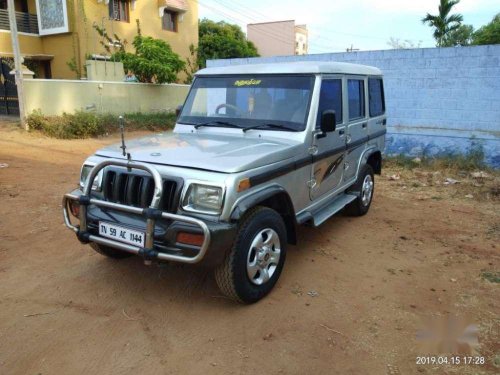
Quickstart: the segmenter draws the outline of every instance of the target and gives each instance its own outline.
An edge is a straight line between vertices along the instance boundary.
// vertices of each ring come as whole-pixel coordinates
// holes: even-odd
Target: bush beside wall
[[[89,112],[78,111],[73,114],[65,113],[60,116],[46,116],[39,110],[31,113],[26,120],[29,127],[30,131],[38,131],[50,137],[65,139],[78,139],[96,137],[112,133],[119,130],[118,116],[111,114],[97,114]],[[172,129],[175,124],[176,117],[174,113],[161,112],[156,113],[132,113],[124,115],[127,130],[143,130],[158,131]]]

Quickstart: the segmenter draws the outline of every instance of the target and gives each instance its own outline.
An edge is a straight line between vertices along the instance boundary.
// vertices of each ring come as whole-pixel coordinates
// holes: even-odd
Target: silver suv
[[[239,302],[252,303],[264,297],[275,285],[283,269],[287,245],[297,243],[297,224],[307,224],[316,227],[341,210],[351,215],[365,215],[369,209],[374,192],[374,174],[380,174],[386,122],[382,72],[374,67],[332,62],[305,62],[297,63],[248,65],[205,69],[198,72],[183,107],[179,109],[177,123],[173,132],[151,136],[102,149],[85,161],[81,173],[80,188],[63,196],[64,221],[82,243],[88,243],[98,252],[111,258],[122,258],[133,254],[141,256],[148,265],[155,261],[169,261],[201,264],[215,268],[216,281],[223,293]],[[72,224],[71,215],[79,220],[79,224]]]

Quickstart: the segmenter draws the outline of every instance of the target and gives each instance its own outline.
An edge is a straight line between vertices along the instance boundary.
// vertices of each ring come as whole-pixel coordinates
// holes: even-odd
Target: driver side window
[[[323,79],[321,84],[320,97],[318,108],[318,115],[316,123],[316,128],[320,127],[322,113],[326,110],[335,110],[336,114],[336,118],[337,124],[341,124],[343,122],[342,103],[342,79]]]

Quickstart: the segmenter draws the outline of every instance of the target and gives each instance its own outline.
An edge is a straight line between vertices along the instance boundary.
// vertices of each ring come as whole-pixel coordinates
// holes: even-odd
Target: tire
[[[245,215],[241,222],[234,242],[223,262],[215,271],[215,278],[218,285],[223,294],[238,302],[247,304],[257,302],[269,293],[276,283],[282,271],[286,256],[286,244],[287,238],[285,225],[281,216],[275,211],[269,208],[259,206],[252,209]]]
[[[362,216],[367,213],[371,205],[375,186],[374,173],[372,167],[366,163],[361,169],[356,182],[353,186],[349,188],[347,192],[356,193],[357,197],[354,201],[347,205],[344,210],[345,214],[349,216]],[[371,188],[369,188],[369,184],[371,184]]]
[[[133,254],[126,252],[114,249],[110,247],[102,245],[99,245],[95,243],[91,243],[90,246],[98,253],[107,257],[115,259],[122,259],[127,258],[132,256]]]

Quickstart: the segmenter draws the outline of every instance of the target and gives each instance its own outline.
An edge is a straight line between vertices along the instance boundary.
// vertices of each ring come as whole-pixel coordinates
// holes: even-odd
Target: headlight
[[[89,176],[90,172],[94,166],[92,165],[83,165],[81,172],[80,183],[81,188],[83,188],[87,179]],[[101,170],[98,174],[94,180],[92,188],[93,189],[91,190],[100,191],[102,186],[103,170]]]
[[[193,183],[189,187],[183,199],[183,208],[188,211],[193,211],[210,214],[220,214],[221,212],[223,201],[223,190],[221,187],[197,184]]]

